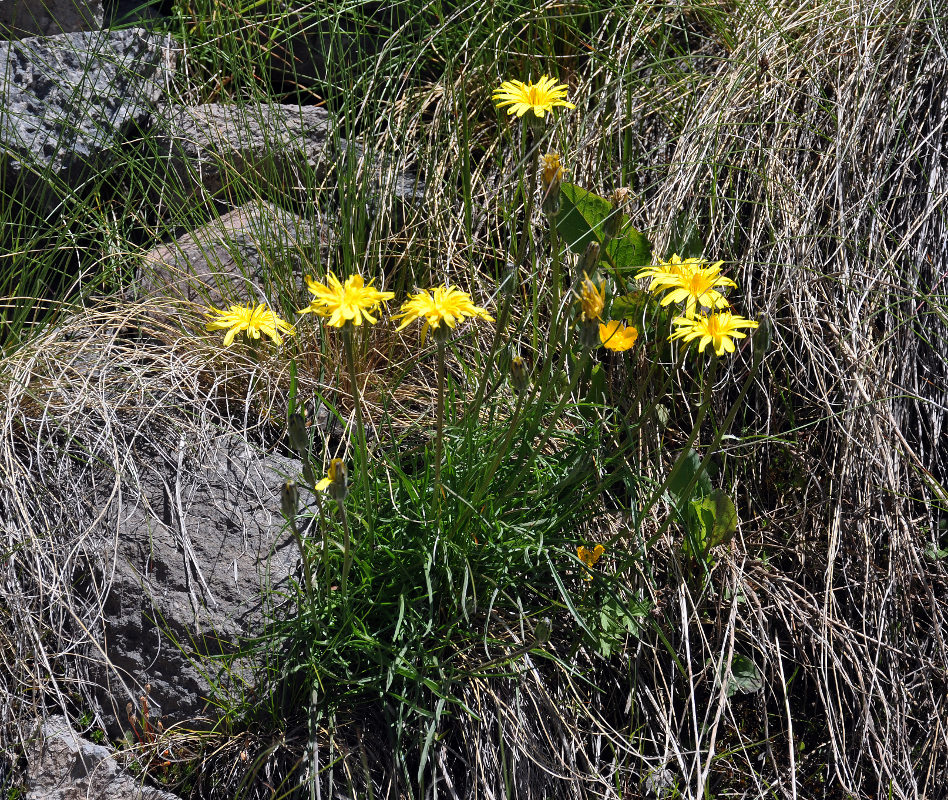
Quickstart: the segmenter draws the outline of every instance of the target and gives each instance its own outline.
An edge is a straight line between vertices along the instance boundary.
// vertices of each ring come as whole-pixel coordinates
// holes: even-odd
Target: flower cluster
[[[722,261],[711,264],[703,259],[695,258],[681,259],[676,253],[667,261],[644,268],[635,275],[636,279],[651,279],[647,290],[654,294],[664,293],[661,306],[683,302],[683,314],[674,318],[671,322],[677,327],[669,339],[682,339],[686,344],[697,340],[699,352],[703,352],[709,343],[718,357],[735,351],[734,339],[747,337],[741,328],[755,329],[759,323],[742,317],[731,312],[728,300],[720,290],[737,285],[734,281],[721,274]]]
[[[297,312],[301,314],[311,313],[325,319],[328,326],[340,328],[377,323],[377,309],[395,296],[392,292],[379,291],[357,274],[349,276],[343,284],[330,270],[325,285],[306,274],[305,280],[310,293],[314,296],[309,305]],[[421,291],[411,296],[401,307],[401,313],[394,317],[403,319],[399,331],[416,319],[423,318],[422,342],[429,328],[444,333],[468,317],[475,317],[492,322],[492,318],[485,309],[475,306],[470,295],[452,286],[445,286]],[[279,332],[295,335],[294,328],[270,310],[266,303],[255,307],[234,305],[227,311],[211,307],[206,327],[207,331],[228,330],[223,343],[230,347],[238,333],[245,332],[249,338],[258,339],[261,333],[267,334],[276,344],[283,344]]]

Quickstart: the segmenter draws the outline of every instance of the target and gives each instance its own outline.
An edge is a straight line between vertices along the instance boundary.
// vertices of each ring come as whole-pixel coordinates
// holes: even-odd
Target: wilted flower
[[[348,323],[359,326],[363,319],[374,325],[378,320],[371,314],[382,303],[394,298],[394,293],[378,291],[370,284],[366,286],[363,277],[358,274],[350,276],[343,285],[333,273],[328,271],[328,286],[318,282],[307,274],[305,278],[309,291],[315,296],[309,305],[298,313],[312,313],[329,319],[327,324],[334,327],[342,327]]]
[[[577,558],[588,568],[584,571],[583,580],[592,580],[592,575],[589,569],[597,563],[605,552],[605,548],[601,543],[592,548],[588,548],[581,545],[577,547]]]
[[[582,266],[585,273],[594,273],[600,259],[601,251],[601,246],[597,241],[591,240],[585,249],[582,262]]]
[[[746,334],[737,329],[742,328],[757,328],[760,323],[733,314],[729,311],[719,311],[708,315],[699,315],[695,317],[677,317],[671,321],[679,328],[670,336],[671,340],[682,339],[687,343],[697,339],[699,352],[703,352],[706,346],[711,343],[717,356],[722,356],[725,352],[732,353],[735,349],[733,338],[745,338]]]
[[[583,322],[588,322],[600,319],[605,303],[604,283],[602,280],[598,289],[588,275],[584,271],[584,279],[581,285],[578,301],[581,307],[581,318]]]
[[[459,321],[463,321],[467,317],[476,317],[493,322],[492,318],[485,309],[475,306],[469,294],[451,286],[434,288],[430,291],[422,290],[415,294],[402,304],[400,313],[393,316],[393,319],[404,319],[396,330],[401,330],[415,320],[421,318],[425,319],[421,337],[423,344],[429,327],[443,335],[448,331],[441,327],[442,322],[453,329]]]
[[[545,113],[558,106],[574,109],[574,105],[565,100],[568,87],[564,84],[557,84],[555,79],[544,76],[536,84],[513,80],[503,82],[499,88],[493,92],[492,96],[498,109],[509,105],[507,113],[521,117],[528,111],[532,110],[537,117],[542,118]]]
[[[211,307],[207,316],[212,318],[206,324],[206,331],[227,330],[223,343],[229,347],[239,332],[246,332],[248,338],[259,339],[262,332],[278,344],[282,344],[281,332],[290,335],[296,335],[293,327],[274,313],[264,302],[256,306],[231,305],[227,311]]]
[[[348,471],[344,460],[340,458],[334,458],[330,462],[327,475],[316,484],[315,489],[318,491],[327,491],[330,496],[336,501],[341,503],[345,498],[348,492]]]
[[[629,188],[619,188],[613,192],[609,199],[612,209],[603,222],[603,230],[604,238],[608,241],[614,238],[624,226],[627,206],[631,195]]]
[[[540,158],[541,174],[542,208],[547,215],[554,215],[559,212],[561,183],[566,172],[561,164],[559,155],[554,152],[550,152]]]
[[[636,327],[615,320],[599,325],[599,335],[602,345],[609,350],[619,352],[627,350],[634,346],[638,336],[638,331]]]

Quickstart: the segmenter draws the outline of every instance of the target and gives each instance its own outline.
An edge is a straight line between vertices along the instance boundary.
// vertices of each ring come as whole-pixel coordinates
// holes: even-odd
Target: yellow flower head
[[[532,110],[537,117],[542,118],[546,112],[558,106],[574,109],[574,105],[566,101],[567,85],[557,84],[555,80],[544,75],[536,84],[526,84],[518,80],[504,81],[492,96],[498,109],[509,105],[507,113],[521,117],[528,111]]]
[[[421,339],[423,344],[429,328],[438,330],[442,322],[452,329],[467,317],[478,317],[487,321],[494,321],[485,309],[475,306],[469,294],[451,286],[434,288],[430,291],[422,290],[411,296],[402,306],[399,314],[394,315],[393,319],[404,319],[396,330],[402,330],[416,319],[425,318]]]
[[[357,274],[350,276],[343,285],[333,273],[328,271],[328,286],[318,282],[307,274],[305,278],[309,291],[315,296],[309,305],[298,313],[312,313],[328,319],[328,325],[335,327],[342,327],[348,323],[359,326],[364,318],[368,323],[375,324],[378,320],[371,314],[382,303],[394,298],[394,293],[378,291],[370,284],[366,286],[361,275]]]
[[[636,280],[647,277],[652,279],[648,288],[648,292],[656,292],[690,279],[696,270],[700,269],[707,263],[704,259],[692,258],[682,260],[677,254],[673,254],[668,261],[647,267],[641,270],[634,276]],[[717,262],[713,267],[719,268],[723,262]]]
[[[589,569],[597,563],[605,552],[605,548],[601,543],[592,548],[588,548],[581,545],[577,547],[577,558],[588,568],[584,571],[583,580],[592,580],[592,575]]]
[[[601,319],[601,315],[605,304],[604,283],[602,280],[598,289],[588,275],[584,271],[584,279],[582,283],[578,301],[582,309],[581,318],[583,322],[590,322],[597,319]]]
[[[620,352],[630,349],[636,342],[638,335],[638,330],[633,326],[628,326],[616,320],[599,325],[600,342],[609,350]]]
[[[677,317],[671,321],[678,327],[669,339],[682,339],[687,343],[697,339],[699,352],[703,352],[710,342],[718,356],[735,351],[734,338],[745,338],[746,334],[737,329],[742,328],[758,328],[758,321],[749,320],[725,310],[706,315],[699,315],[692,318],[686,317]]]
[[[229,348],[238,333],[245,332],[248,338],[259,339],[261,333],[268,335],[277,345],[282,344],[281,332],[290,335],[296,335],[293,327],[274,313],[264,302],[255,307],[251,306],[232,305],[225,311],[212,306],[207,316],[211,318],[206,324],[206,331],[227,330],[223,344]]]
[[[314,488],[318,491],[328,491],[331,497],[340,502],[345,499],[348,491],[348,473],[346,465],[343,459],[339,458],[335,458],[330,461],[327,476],[320,480]]]
[[[685,301],[685,316],[691,319],[695,314],[697,305],[711,309],[725,309],[729,307],[727,300],[715,287],[736,287],[734,281],[720,274],[719,265],[713,265],[709,267],[695,269],[690,276],[680,278],[677,283],[669,283],[664,287],[670,290],[661,301],[662,307],[674,302]]]

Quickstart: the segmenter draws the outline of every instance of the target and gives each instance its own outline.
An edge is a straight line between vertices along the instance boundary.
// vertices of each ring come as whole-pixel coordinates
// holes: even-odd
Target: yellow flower
[[[619,321],[613,320],[599,326],[599,335],[603,346],[612,351],[621,352],[630,349],[636,342],[638,335],[638,330],[633,326],[627,326]]]
[[[228,347],[232,344],[237,334],[244,330],[249,338],[259,339],[261,333],[268,335],[277,345],[282,344],[281,332],[290,335],[296,335],[293,327],[274,313],[264,302],[256,306],[231,305],[226,311],[211,306],[207,316],[212,318],[206,324],[206,331],[227,330],[223,344]]]
[[[695,315],[697,305],[713,309],[725,309],[729,307],[728,301],[715,287],[736,287],[735,282],[721,274],[717,264],[709,267],[695,269],[689,277],[682,276],[676,283],[667,282],[663,288],[670,290],[662,300],[661,305],[666,306],[674,302],[685,301],[685,317],[690,318]]]
[[[382,303],[394,298],[394,293],[378,291],[370,284],[366,286],[361,275],[357,274],[350,276],[343,285],[333,273],[328,271],[328,286],[318,282],[307,274],[305,278],[309,291],[315,296],[309,305],[298,313],[313,313],[319,316],[328,318],[328,325],[335,327],[342,327],[350,322],[354,325],[361,325],[363,318],[369,323],[374,324],[378,321],[371,313]]]
[[[577,558],[588,568],[584,571],[583,580],[592,580],[592,575],[589,569],[597,563],[605,552],[605,548],[601,543],[592,548],[588,548],[581,545],[577,547]]]
[[[335,458],[330,461],[327,476],[320,480],[314,488],[318,491],[328,491],[331,497],[340,502],[345,499],[348,491],[348,473],[346,465],[343,459],[339,458]]]
[[[429,327],[438,331],[443,321],[449,328],[454,328],[458,321],[462,321],[467,317],[478,317],[487,321],[494,321],[485,309],[475,306],[469,294],[451,286],[434,288],[430,291],[424,290],[410,296],[409,300],[402,304],[400,313],[393,316],[393,319],[404,319],[396,330],[401,330],[415,320],[421,318],[425,320],[421,338],[424,343]]]
[[[581,291],[578,300],[582,310],[581,316],[582,322],[589,322],[600,318],[605,305],[604,284],[602,280],[598,289],[588,275],[584,271],[584,279],[581,285]]]
[[[672,322],[679,327],[669,338],[672,340],[681,338],[687,343],[697,339],[699,352],[703,352],[709,342],[713,345],[716,355],[721,356],[726,352],[731,354],[735,349],[733,338],[745,338],[746,334],[737,329],[742,328],[757,328],[759,323],[733,314],[729,311],[720,311],[706,316],[702,314],[692,318],[686,317],[676,317]]]
[[[566,101],[567,85],[557,84],[555,80],[544,75],[536,84],[526,84],[518,80],[505,81],[492,95],[497,107],[510,106],[507,112],[521,117],[528,111],[532,110],[537,117],[542,118],[546,112],[558,106],[574,109],[574,105]]]
[[[687,280],[693,275],[695,271],[703,267],[708,262],[698,258],[681,259],[677,254],[673,254],[668,261],[647,267],[640,271],[633,277],[637,280],[648,277],[652,279],[648,288],[648,292],[655,292],[672,285],[677,285],[680,281]],[[717,262],[713,267],[719,268],[723,262]]]

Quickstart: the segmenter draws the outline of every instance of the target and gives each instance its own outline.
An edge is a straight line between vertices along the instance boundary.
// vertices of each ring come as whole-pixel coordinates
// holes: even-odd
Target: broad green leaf
[[[701,459],[697,452],[691,449],[683,460],[675,468],[671,476],[667,490],[673,502],[683,514],[692,496],[702,498],[710,494],[712,490],[710,479],[705,468],[695,485],[685,496],[685,491],[697,472],[701,463]]]
[[[572,252],[583,255],[590,241],[604,242],[603,222],[613,210],[609,201],[594,193],[572,184],[562,183],[561,188],[561,209],[557,217],[558,232]],[[606,249],[605,256],[620,271],[647,265],[651,260],[651,245],[644,235],[628,222]]]
[[[729,697],[737,692],[746,693],[753,693],[759,691],[763,688],[763,676],[752,659],[738,654],[733,657],[726,690]]]
[[[698,500],[690,501],[704,527],[704,540],[707,549],[726,543],[734,536],[737,526],[737,514],[735,505],[729,496],[720,489],[713,489],[710,494]]]

